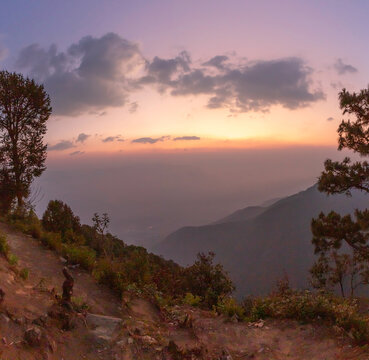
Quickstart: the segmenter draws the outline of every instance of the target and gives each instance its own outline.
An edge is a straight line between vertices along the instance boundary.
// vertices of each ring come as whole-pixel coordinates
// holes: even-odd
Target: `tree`
[[[78,234],[81,230],[81,226],[79,217],[75,215],[72,210],[68,205],[63,202],[59,200],[50,200],[48,205],[43,215],[42,220],[42,224],[45,230],[53,232],[60,232],[64,236],[68,231],[72,231]]]
[[[39,85],[32,79],[25,78],[20,74],[4,71],[0,71],[0,158],[2,171],[7,174],[7,179],[13,183],[15,197],[20,208],[23,204],[24,200],[29,194],[30,190],[30,186],[34,178],[40,176],[46,168],[45,165],[47,145],[43,143],[44,136],[46,132],[46,123],[51,113],[50,99],[44,89],[43,85]]]
[[[310,270],[311,278],[311,284],[314,288],[321,289],[331,290],[338,285],[342,296],[345,297],[347,288],[351,297],[354,296],[355,291],[358,287],[369,283],[369,264],[367,260],[362,258],[360,254],[354,250],[352,254],[339,253],[334,250],[327,253],[321,253],[319,257]]]
[[[333,249],[339,250],[344,242],[359,254],[364,261],[369,261],[369,209],[361,211],[356,209],[354,218],[350,215],[342,216],[332,211],[327,215],[321,213],[317,218],[312,220],[311,226],[313,235],[313,243],[315,247],[315,253],[320,254]],[[343,120],[338,128],[339,140],[339,150],[347,148],[362,156],[369,156],[369,88],[362,90],[358,93],[351,93],[343,89],[339,95],[340,107],[344,113],[354,118],[354,120]],[[369,164],[366,160],[353,162],[347,157],[341,162],[326,160],[325,168],[320,177],[318,183],[319,190],[328,194],[344,193],[350,197],[352,188],[369,193]]]
[[[191,266],[185,269],[185,276],[188,283],[188,289],[193,295],[200,296],[205,304],[210,308],[218,303],[223,298],[232,293],[235,289],[234,285],[221,264],[213,264],[215,255],[212,251],[208,253],[210,254],[198,253],[196,262]]]

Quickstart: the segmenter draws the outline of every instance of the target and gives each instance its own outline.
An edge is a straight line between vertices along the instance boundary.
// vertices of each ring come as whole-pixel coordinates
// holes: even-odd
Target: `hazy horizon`
[[[81,217],[82,222],[90,224],[93,212],[107,212],[111,218],[110,231],[128,243],[142,244],[147,246],[183,226],[208,224],[243,207],[261,204],[273,198],[287,196],[306,189],[314,184],[323,167],[323,161],[328,157],[339,159],[345,156],[333,147],[320,147],[297,146],[266,149],[199,151],[192,150],[172,152],[135,154],[117,154],[64,158],[48,160],[48,169],[38,181],[35,188],[39,188],[43,197],[37,204],[38,215],[42,214],[48,201],[52,199],[60,199],[69,204],[75,213]]]

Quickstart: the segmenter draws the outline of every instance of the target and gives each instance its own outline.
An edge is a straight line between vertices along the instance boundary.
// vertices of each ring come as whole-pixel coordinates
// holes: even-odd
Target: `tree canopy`
[[[34,178],[40,176],[45,169],[45,165],[47,145],[43,142],[46,131],[46,123],[51,113],[50,99],[48,95],[45,91],[43,85],[38,84],[33,80],[25,77],[21,74],[4,71],[0,71],[0,141],[1,181],[5,179],[9,183],[13,185],[8,188],[12,190],[12,196],[17,199],[19,207],[23,204],[24,199],[29,195],[30,190],[30,186]]]
[[[354,217],[349,214],[343,216],[333,211],[328,214],[321,213],[311,224],[316,254],[322,254],[340,249],[343,244],[347,245],[357,253],[362,261],[369,261],[369,209],[361,211],[356,209]],[[349,115],[349,119],[341,122],[338,129],[339,138],[338,143],[338,150],[349,149],[363,157],[369,155],[369,88],[362,90],[358,93],[351,93],[344,89],[339,94],[340,107],[344,115]],[[369,163],[365,161],[357,161],[353,162],[347,157],[342,161],[325,160],[325,169],[320,176],[318,184],[319,190],[328,194],[337,194],[342,193],[350,196],[353,188],[369,194]]]

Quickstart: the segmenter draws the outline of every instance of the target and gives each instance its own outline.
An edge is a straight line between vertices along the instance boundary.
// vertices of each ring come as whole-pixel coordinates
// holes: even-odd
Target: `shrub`
[[[36,239],[40,239],[42,235],[42,231],[41,224],[38,222],[29,225],[27,231],[26,229],[27,234],[32,236],[32,237]]]
[[[120,270],[120,264],[112,261],[105,258],[101,258],[97,263],[94,270],[93,274],[95,278],[98,282],[107,286],[113,290],[118,296],[122,296],[123,292],[126,290],[128,283],[125,277]]]
[[[239,320],[244,320],[245,318],[245,311],[242,306],[240,306],[234,298],[230,297],[226,297],[222,299],[221,299],[215,307],[214,305],[214,310],[218,313],[223,314],[232,318],[235,314]]]
[[[23,280],[27,280],[29,276],[29,269],[27,268],[23,268],[23,270],[22,268],[19,274],[20,276]]]
[[[294,319],[303,322],[307,322],[319,319],[323,319],[340,327],[352,335],[357,342],[361,343],[369,340],[369,329],[368,322],[359,311],[356,301],[352,299],[346,299],[337,297],[331,294],[321,293],[312,293],[309,291],[300,291],[290,290],[280,294],[276,293],[264,298],[259,298],[255,299],[251,312],[251,320],[263,319],[269,317]]]
[[[186,294],[183,300],[183,303],[192,306],[200,306],[198,305],[202,302],[202,298],[199,296],[195,296],[191,293],[186,293]]]
[[[13,254],[9,254],[8,257],[8,261],[10,265],[17,265],[18,263],[18,258],[17,256]]]
[[[87,247],[81,246],[77,246],[63,244],[63,254],[68,260],[72,264],[80,264],[81,267],[89,271],[93,269],[95,263],[96,257],[96,253],[91,249]]]
[[[0,234],[0,253],[6,257],[8,256],[10,250],[9,247],[7,240],[6,235],[2,234]]]
[[[77,312],[81,313],[89,310],[89,306],[85,300],[80,297],[74,297],[74,295],[71,299],[73,309]]]
[[[47,232],[43,232],[42,236],[41,237],[41,243],[46,247],[50,249],[55,251],[60,254],[62,251],[62,242],[60,234],[56,233]]]

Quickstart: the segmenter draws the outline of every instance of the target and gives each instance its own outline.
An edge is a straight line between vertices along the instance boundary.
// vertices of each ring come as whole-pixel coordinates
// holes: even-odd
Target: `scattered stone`
[[[133,344],[134,340],[132,337],[129,337],[127,341],[128,344]]]
[[[59,258],[62,263],[67,263],[67,259],[63,258],[65,257],[61,257]]]
[[[157,340],[150,336],[146,335],[144,336],[142,336],[141,339],[143,342],[150,345],[158,343],[157,342]]]
[[[32,327],[32,328],[27,329],[24,335],[24,338],[28,345],[32,346],[33,347],[37,347],[41,345],[42,337],[42,333],[40,329],[36,327]]]

